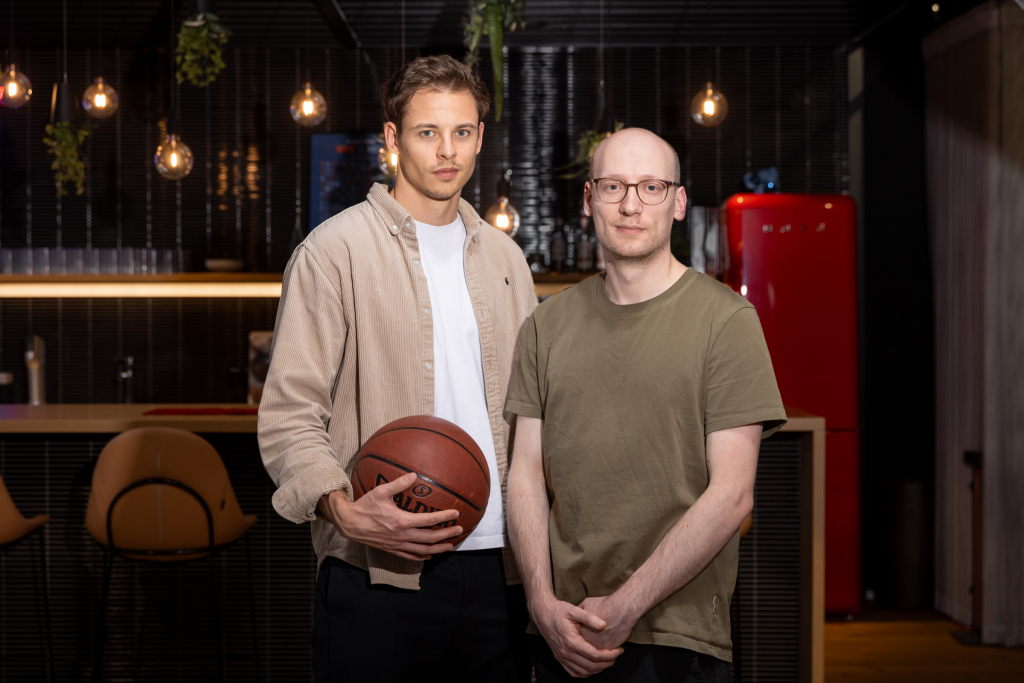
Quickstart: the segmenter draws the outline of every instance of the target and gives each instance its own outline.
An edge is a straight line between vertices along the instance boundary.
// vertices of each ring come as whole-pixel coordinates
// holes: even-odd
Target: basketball
[[[470,435],[452,422],[432,416],[412,416],[393,421],[375,432],[364,445],[355,458],[351,477],[355,501],[378,485],[392,481],[409,473],[416,473],[418,478],[411,487],[393,497],[400,509],[413,513],[424,513],[454,509],[460,512],[459,518],[433,528],[461,526],[464,533],[447,541],[456,544],[462,541],[476,528],[483,516],[490,494],[489,470],[484,454]]]

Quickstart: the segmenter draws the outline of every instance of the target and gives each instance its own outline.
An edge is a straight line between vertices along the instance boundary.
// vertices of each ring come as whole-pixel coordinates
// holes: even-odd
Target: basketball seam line
[[[422,427],[408,426],[400,426],[383,432],[377,433],[373,436],[378,436],[395,431],[400,431],[406,429],[412,429],[434,433],[443,437],[451,441],[460,447],[468,453],[484,474],[490,486],[490,474],[479,462],[474,454],[460,442],[446,434],[435,430]]]
[[[464,502],[478,512],[481,512],[483,508],[479,507],[459,494],[442,484],[420,473],[380,456],[372,454],[365,454],[362,458],[373,458],[407,472],[408,473],[415,473],[419,478],[432,484],[445,491]],[[360,480],[360,484],[362,487],[361,477],[357,474]]]

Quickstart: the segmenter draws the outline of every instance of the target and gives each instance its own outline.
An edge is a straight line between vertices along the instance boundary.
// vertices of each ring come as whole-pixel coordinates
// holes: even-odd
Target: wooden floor
[[[952,622],[932,614],[899,615],[890,613],[853,621],[828,621],[825,626],[825,683],[972,683],[1024,683],[1024,648],[1009,649],[998,647],[970,647],[959,644],[950,634],[959,628]]]

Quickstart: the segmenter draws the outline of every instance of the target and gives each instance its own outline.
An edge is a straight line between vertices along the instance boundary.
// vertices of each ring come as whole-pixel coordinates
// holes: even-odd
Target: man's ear
[[[593,184],[589,181],[585,184],[584,191],[583,211],[586,216],[591,217],[593,214],[591,202],[593,197]]]
[[[484,130],[484,122],[481,121],[479,124],[478,135],[478,143],[476,152],[478,156],[481,152],[482,146],[482,142]]]
[[[399,154],[398,135],[397,128],[393,122],[389,121],[385,123],[384,130],[385,144],[389,152],[395,154]]]
[[[680,221],[684,220],[686,214],[687,198],[685,188],[680,185],[676,197],[674,219]]]

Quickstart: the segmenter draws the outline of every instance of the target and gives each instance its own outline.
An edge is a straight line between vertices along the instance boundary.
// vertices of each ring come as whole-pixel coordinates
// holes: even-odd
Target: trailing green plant
[[[207,12],[193,15],[182,23],[176,48],[177,82],[180,84],[186,81],[197,87],[206,87],[214,81],[221,70],[226,66],[222,56],[222,50],[231,35],[231,31],[223,25],[215,14]]]
[[[593,155],[599,145],[613,133],[602,130],[591,129],[582,132],[577,139],[578,149],[577,155],[574,161],[566,165],[555,168],[554,170],[572,169],[570,171],[557,177],[561,179],[574,179],[589,174]],[[623,128],[623,123],[615,121],[614,126],[616,132]]]
[[[47,152],[55,156],[50,168],[55,171],[54,178],[56,188],[60,195],[68,196],[67,184],[74,183],[76,187],[76,195],[83,195],[85,178],[85,160],[79,151],[80,147],[91,133],[89,126],[61,121],[46,125],[43,142],[50,148]]]
[[[463,61],[472,68],[476,64],[482,36],[488,35],[493,76],[493,88],[495,120],[500,122],[503,109],[504,84],[503,39],[505,30],[511,32],[526,27],[521,15],[525,8],[525,0],[471,0],[469,16],[464,22],[464,44],[467,50]]]

